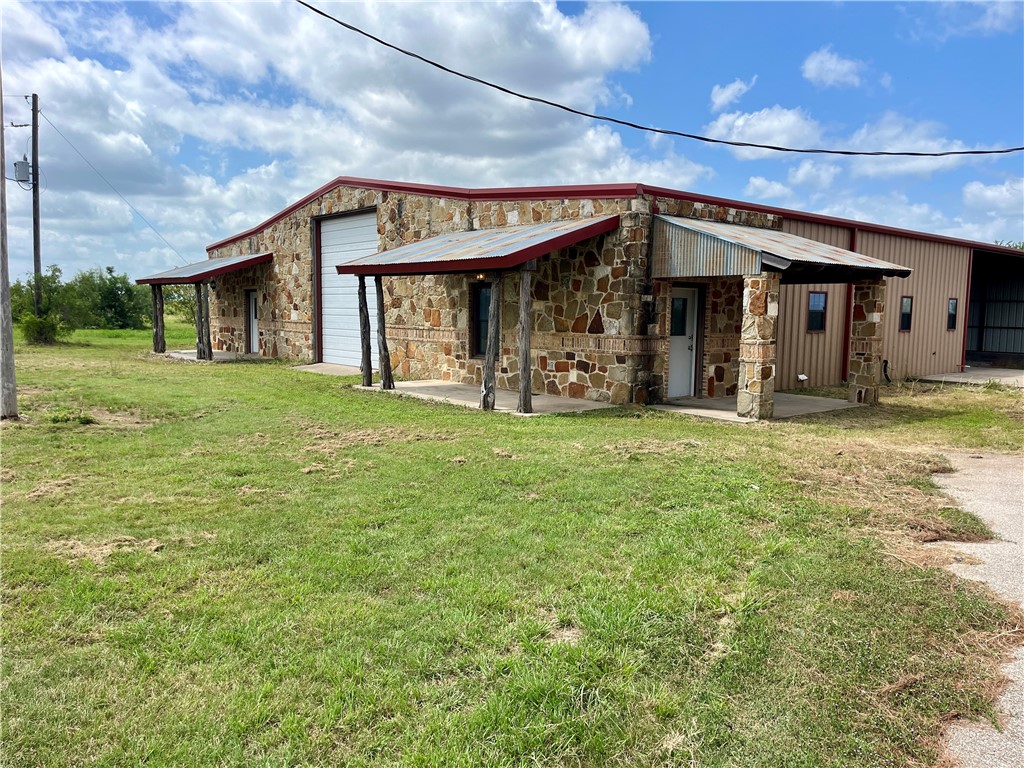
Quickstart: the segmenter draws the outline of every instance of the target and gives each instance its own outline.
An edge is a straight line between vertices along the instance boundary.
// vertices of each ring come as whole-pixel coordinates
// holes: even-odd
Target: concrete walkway
[[[395,390],[387,391],[381,390],[378,386],[367,388],[355,387],[362,390],[401,395],[432,401],[449,403],[470,408],[479,408],[480,400],[480,387],[473,385],[442,381],[426,380],[422,381],[395,381]],[[549,395],[533,394],[532,399],[534,414],[515,414],[522,416],[532,416],[561,413],[573,413],[615,407],[607,403]],[[495,410],[501,412],[515,413],[518,405],[518,392],[496,388]]]
[[[995,541],[976,543],[957,543],[956,548],[982,563],[976,564],[953,563],[948,568],[959,576],[984,582],[1000,597],[1019,606],[1024,602],[1024,457],[1014,456],[946,453],[956,470],[955,474],[934,474],[935,482],[964,509],[980,516],[998,537]],[[1002,668],[1011,681],[997,703],[1003,715],[1003,729],[999,732],[986,723],[967,723],[954,725],[947,733],[947,752],[963,768],[1019,768],[1024,765],[1024,648],[1018,648],[1011,662]]]
[[[755,420],[737,415],[737,397],[720,398],[681,398],[664,403],[651,406],[653,409],[737,423],[747,423]],[[864,407],[860,404],[852,403],[845,400],[784,393],[774,393],[774,419],[782,419],[811,414],[851,408]]]
[[[1024,388],[1024,370],[977,366],[979,367],[968,367],[965,371],[934,375],[920,378],[924,382],[980,385],[994,383],[1010,387]]]

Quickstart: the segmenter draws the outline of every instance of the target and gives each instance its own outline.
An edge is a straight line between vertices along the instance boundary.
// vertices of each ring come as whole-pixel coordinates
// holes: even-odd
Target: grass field
[[[915,766],[935,763],[938,734],[953,717],[992,718],[999,657],[1021,638],[1018,616],[936,566],[949,554],[923,541],[983,538],[985,527],[938,495],[929,474],[946,466],[941,448],[1019,452],[1024,446],[1024,412],[1019,394],[996,389],[889,388],[884,405],[771,424],[730,426],[632,408],[526,419],[353,391],[350,380],[299,373],[278,362],[194,364],[149,356],[146,333],[79,332],[70,345],[16,349],[22,421],[2,426],[3,765],[814,766]],[[172,326],[168,344],[185,348],[193,342],[187,327]]]

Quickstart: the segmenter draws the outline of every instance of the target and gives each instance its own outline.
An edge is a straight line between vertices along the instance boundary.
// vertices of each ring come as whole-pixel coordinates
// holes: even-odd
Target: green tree
[[[94,269],[79,273],[66,285],[76,296],[85,310],[80,326],[119,329],[142,329],[148,325],[151,314],[151,298],[148,288],[136,285],[124,274],[116,275],[112,266],[104,270]]]

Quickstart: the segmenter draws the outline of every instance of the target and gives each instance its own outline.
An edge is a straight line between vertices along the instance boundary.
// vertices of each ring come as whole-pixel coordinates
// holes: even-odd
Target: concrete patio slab
[[[165,352],[164,355],[173,359],[201,363],[214,363],[235,362],[241,360],[259,360],[264,359],[257,355],[213,350],[213,360],[208,361],[204,360],[197,360],[195,348],[187,350],[174,350]]]
[[[682,398],[652,406],[653,409],[737,423],[748,423],[754,420],[736,415],[737,397],[727,397],[725,398]],[[863,407],[859,404],[837,399],[782,393],[776,393],[774,397],[774,419],[782,419],[831,411]]]
[[[395,390],[388,391],[382,390],[378,387],[355,387],[358,389],[407,396],[430,401],[443,402],[470,408],[479,408],[480,390],[478,386],[453,382],[428,380],[424,381],[395,381]],[[518,393],[514,391],[496,389],[495,410],[522,416],[532,416],[567,413],[575,413],[614,407],[607,403],[548,395],[534,394],[532,398],[534,414],[515,414],[518,403]]]
[[[304,372],[316,373],[325,375],[346,376],[360,375],[362,369],[358,366],[326,363],[318,363],[296,366],[295,365],[294,370]]]
[[[964,372],[954,372],[923,377],[921,381],[933,383],[941,383],[979,385],[994,383],[1010,387],[1024,388],[1024,370],[977,366],[979,367],[968,367]]]

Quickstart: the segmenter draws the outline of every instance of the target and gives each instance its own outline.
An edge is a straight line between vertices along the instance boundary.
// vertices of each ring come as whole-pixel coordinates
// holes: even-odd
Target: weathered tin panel
[[[806,285],[782,285],[780,293],[780,320],[778,328],[778,361],[776,385],[778,389],[795,389],[799,387],[798,374],[807,375],[807,386],[823,386],[840,384],[842,380],[843,360],[847,319],[847,284],[811,284]],[[781,231],[840,248],[850,249],[850,229],[843,227],[784,219]],[[807,332],[808,300],[810,292],[822,292],[826,294],[825,330],[821,332]]]
[[[755,250],[685,226],[678,225],[666,218],[658,216],[654,218],[653,231],[653,278],[678,278],[728,276],[757,273],[761,269],[759,252]]]
[[[909,267],[914,271],[909,278],[888,278],[884,324],[883,357],[889,361],[890,377],[897,378],[928,375],[959,370],[962,361],[967,284],[971,250],[965,246],[914,239],[880,233],[858,232],[858,251],[870,256]],[[913,296],[913,310],[911,331],[900,332],[900,301],[903,296]],[[958,314],[955,330],[947,330],[948,300],[957,298]]]

